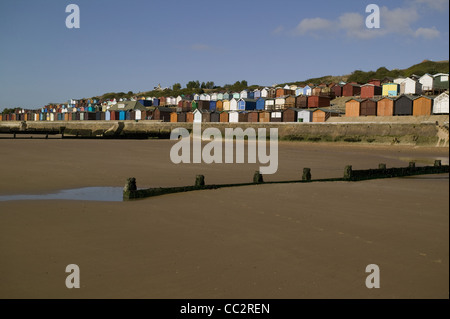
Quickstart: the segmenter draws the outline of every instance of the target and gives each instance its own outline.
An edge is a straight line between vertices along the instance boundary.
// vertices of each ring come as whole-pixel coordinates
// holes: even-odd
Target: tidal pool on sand
[[[83,188],[72,189],[62,190],[54,193],[33,195],[28,194],[10,195],[0,195],[0,201],[12,201],[35,200],[75,200],[98,201],[120,202],[123,201],[123,187],[87,187]]]

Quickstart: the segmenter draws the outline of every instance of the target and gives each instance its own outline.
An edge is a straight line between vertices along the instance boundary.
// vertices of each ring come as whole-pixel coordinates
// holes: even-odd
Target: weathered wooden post
[[[441,160],[435,160],[434,162],[434,166],[437,167],[441,167],[442,163],[441,164]]]
[[[303,171],[302,180],[305,181],[311,181],[311,169],[309,168],[304,168]]]
[[[352,166],[350,165],[349,165],[345,167],[344,174],[344,179],[351,180],[353,176]]]
[[[409,162],[409,168],[411,169],[415,169],[415,162]]]
[[[136,197],[132,195],[133,193],[133,192],[137,191],[136,179],[133,176],[132,178],[128,178],[123,190],[123,198],[126,199],[134,198]]]
[[[198,175],[196,176],[195,185],[197,187],[201,187],[205,186],[205,180],[204,175]]]
[[[133,178],[128,178],[125,186],[123,190],[125,192],[136,191],[137,189],[136,180],[133,176]]]
[[[259,184],[260,183],[264,183],[262,173],[261,175],[259,171],[255,171],[253,179],[253,183]]]
[[[386,170],[386,164],[384,163],[380,163],[378,168],[381,170]]]

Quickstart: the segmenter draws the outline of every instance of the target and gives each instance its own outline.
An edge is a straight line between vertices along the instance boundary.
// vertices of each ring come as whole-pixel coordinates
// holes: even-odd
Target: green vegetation
[[[449,73],[449,61],[434,62],[426,60],[418,64],[412,66],[406,69],[400,70],[399,69],[389,70],[384,67],[380,67],[376,72],[372,71],[366,72],[359,70],[354,71],[348,78],[348,82],[352,82],[365,83],[374,78],[378,79],[382,79],[386,77],[390,77],[394,78],[402,76],[404,77],[408,77],[414,74],[415,75],[421,76],[427,73],[431,74],[442,73]]]
[[[17,110],[21,110],[23,108],[17,107],[15,108],[7,108],[3,109],[2,114],[9,114],[13,113]]]
[[[279,84],[279,86],[292,85],[303,86],[309,84],[313,84],[317,85],[323,83],[353,82],[366,83],[372,79],[378,79],[382,80],[386,77],[390,77],[395,78],[401,76],[407,77],[414,74],[420,76],[426,73],[434,74],[437,73],[449,73],[449,61],[442,61],[436,62],[425,60],[420,63],[403,70],[399,69],[390,70],[385,67],[381,67],[374,71],[370,71],[366,72],[361,70],[356,70],[349,75],[337,76],[333,76],[329,75],[315,78],[311,78],[303,81],[291,82]],[[223,87],[215,85],[214,81],[201,82],[197,80],[195,81],[189,81],[184,89],[180,83],[173,84],[171,89],[161,90],[154,90],[138,93],[129,92],[127,93],[121,92],[117,93],[111,92],[93,98],[104,100],[116,98],[146,97],[150,96],[154,97],[188,95],[225,91],[232,92],[239,92],[245,89],[252,90],[264,87],[259,85],[249,85],[247,80],[237,81],[233,84],[225,84]]]

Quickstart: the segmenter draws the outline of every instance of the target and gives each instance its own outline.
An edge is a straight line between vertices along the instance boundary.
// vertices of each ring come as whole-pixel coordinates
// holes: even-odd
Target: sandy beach
[[[0,298],[362,298],[449,298],[449,183],[448,174],[347,183],[343,182],[299,184],[263,185],[175,194],[130,202],[59,201],[0,201]],[[259,164],[171,164],[169,154],[173,142],[161,140],[51,140],[0,140],[0,161],[2,168],[0,195],[17,194],[36,194],[65,189],[93,186],[123,186],[127,177],[136,177],[139,187],[176,186],[192,185],[196,174],[204,174],[207,183],[250,182]],[[416,161],[417,165],[428,165],[439,159],[448,164],[448,148],[423,148],[404,146],[373,146],[282,142],[279,147],[279,169],[276,174],[264,177],[266,181],[300,179],[303,167],[311,167],[313,178],[341,177],[346,164],[356,169],[375,168],[380,162],[392,166],[407,166],[409,161]],[[65,266],[73,263],[79,265],[81,272],[81,288],[68,290],[65,285]],[[368,289],[365,285],[367,264],[378,264],[381,275],[381,289]]]

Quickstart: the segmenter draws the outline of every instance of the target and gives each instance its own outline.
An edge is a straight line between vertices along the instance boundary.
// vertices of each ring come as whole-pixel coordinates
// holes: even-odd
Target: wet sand
[[[43,201],[0,202],[0,298],[389,298],[449,298],[449,292],[449,185],[448,174],[357,182],[263,185],[175,194],[131,202]],[[69,188],[93,186],[122,186],[128,177],[135,176],[140,187],[183,185],[193,184],[196,174],[204,174],[208,183],[248,182],[259,165],[254,164],[230,165],[173,165],[169,160],[170,141],[1,140],[0,145],[0,160],[2,167],[0,194],[37,193]],[[350,164],[355,168],[373,168],[382,162],[390,166],[406,166],[410,159],[429,165],[438,157],[448,164],[448,149],[426,148],[293,143],[280,143],[279,172],[265,180],[300,179],[303,167],[311,167],[313,178],[342,176],[344,166]],[[72,263],[79,264],[81,271],[81,290],[65,288],[65,266]],[[366,289],[365,266],[376,263],[381,269],[381,289]]]

